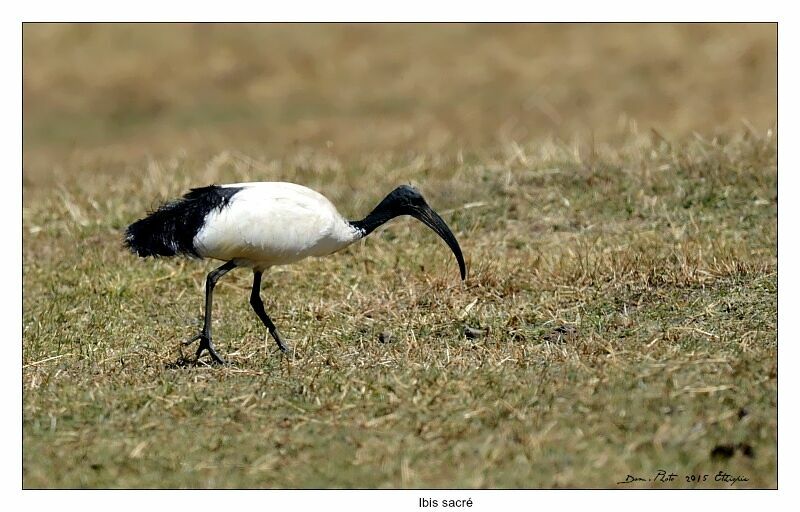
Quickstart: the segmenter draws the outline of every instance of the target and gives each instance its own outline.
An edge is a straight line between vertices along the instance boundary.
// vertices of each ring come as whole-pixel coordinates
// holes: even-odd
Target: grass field
[[[24,89],[23,201],[23,487],[535,488],[544,487],[777,487],[777,154],[776,31],[773,25],[453,25],[107,26],[25,25],[23,32]],[[237,270],[221,280],[215,295],[214,340],[231,367],[191,364],[192,351],[179,345],[201,327],[204,275],[218,263],[187,260],[139,260],[122,249],[124,227],[161,202],[200,184],[248,181],[294,181],[322,191],[351,218],[360,218],[395,185],[414,182],[449,223],[466,254],[469,278],[462,284],[453,257],[437,237],[414,220],[398,220],[340,254],[271,270],[265,277],[265,307],[297,352],[291,359],[280,355],[247,303],[251,273]],[[617,485],[629,475],[650,479],[661,469],[678,475],[677,481]],[[714,480],[719,471],[749,479],[732,484]],[[706,474],[706,482],[687,481],[688,476]]]

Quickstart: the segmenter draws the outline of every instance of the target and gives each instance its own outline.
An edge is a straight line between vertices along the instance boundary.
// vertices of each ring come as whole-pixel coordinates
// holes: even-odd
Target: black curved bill
[[[453,252],[457,260],[460,271],[461,279],[464,280],[466,276],[466,269],[464,259],[458,242],[450,229],[442,218],[433,210],[427,206],[412,210],[411,215],[419,220],[434,231],[443,239]]]

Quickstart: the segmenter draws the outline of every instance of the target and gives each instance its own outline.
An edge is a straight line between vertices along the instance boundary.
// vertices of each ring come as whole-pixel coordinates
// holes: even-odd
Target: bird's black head
[[[402,185],[395,189],[383,199],[367,217],[360,221],[351,222],[352,225],[363,232],[363,236],[367,235],[379,226],[391,219],[403,215],[408,215],[418,219],[439,235],[447,244],[453,252],[458,262],[462,281],[467,276],[463,256],[459,245],[455,237],[443,219],[430,207],[417,189],[409,185]]]
[[[429,206],[419,191],[415,188],[409,185],[403,185],[398,187],[385,197],[381,203],[384,207],[398,211],[400,215],[410,215],[412,210],[418,210]]]

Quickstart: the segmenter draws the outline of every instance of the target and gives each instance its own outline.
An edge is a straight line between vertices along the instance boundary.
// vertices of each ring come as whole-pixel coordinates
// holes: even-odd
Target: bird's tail
[[[208,213],[214,209],[224,206],[239,189],[232,187],[210,186],[193,189],[180,199],[166,203],[145,217],[127,227],[123,244],[132,252],[141,257],[152,257],[182,255],[199,257],[193,243],[194,237],[201,228]]]
[[[187,241],[179,230],[179,221],[182,211],[180,200],[164,205],[146,217],[131,224],[126,231],[124,241],[125,246],[132,252],[141,257],[175,256],[181,254],[192,255],[196,256],[191,238]]]

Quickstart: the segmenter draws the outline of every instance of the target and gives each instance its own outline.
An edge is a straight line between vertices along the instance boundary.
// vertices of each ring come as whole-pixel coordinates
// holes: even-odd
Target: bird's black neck
[[[392,219],[402,214],[395,209],[389,208],[382,203],[371,212],[364,219],[355,221],[349,221],[350,225],[362,232],[362,237],[367,236],[380,226]]]
[[[350,221],[350,225],[362,232],[362,237],[367,236],[380,226],[392,219],[401,215],[405,215],[409,214],[409,206],[410,197],[418,193],[410,187],[406,186],[402,186],[397,188],[389,194],[362,220]]]

